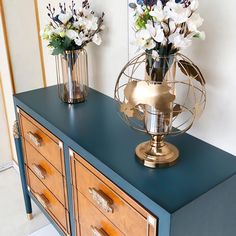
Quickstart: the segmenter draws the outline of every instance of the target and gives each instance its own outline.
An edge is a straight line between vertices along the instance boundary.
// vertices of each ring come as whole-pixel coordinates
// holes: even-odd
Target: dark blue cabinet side
[[[27,188],[26,173],[25,174],[24,159],[23,152],[22,141],[20,135],[20,130],[18,125],[16,125],[15,128],[15,137],[14,136],[16,150],[18,161],[18,163],[20,174],[22,188],[24,200],[26,211],[26,213],[29,219],[31,218],[32,211],[32,207],[30,198],[29,193]],[[18,114],[16,113],[18,121],[16,122],[19,124]]]
[[[46,128],[61,140],[62,140],[66,148],[64,149],[67,178],[70,179],[69,170],[69,160],[68,147],[74,150],[105,176],[149,211],[159,218],[159,225],[158,230],[159,236],[184,236],[185,228],[196,231],[193,224],[200,224],[200,219],[189,216],[198,214],[199,209],[209,215],[206,206],[210,206],[210,203],[217,201],[217,197],[210,193],[230,178],[236,174],[236,158],[232,155],[187,134],[177,137],[168,137],[168,141],[177,146],[180,150],[180,160],[176,166],[166,169],[150,169],[143,166],[136,160],[134,150],[137,144],[150,138],[146,135],[142,134],[135,131],[126,126],[119,117],[116,101],[90,88],[88,100],[84,103],[73,105],[68,105],[60,101],[57,96],[57,90],[56,86],[27,92],[15,95],[14,99],[16,105],[22,109]],[[235,212],[236,210],[235,204],[232,199],[231,204],[224,203],[227,209],[230,204]],[[219,219],[224,220],[224,210],[220,214]],[[207,195],[205,201],[198,203],[198,200]],[[71,190],[68,188],[69,203],[71,196]],[[211,222],[217,229],[218,226],[213,219]],[[234,180],[228,188],[234,187]],[[217,210],[212,207],[212,215]],[[191,223],[184,220],[186,218],[191,219]],[[193,233],[187,236],[195,236]],[[207,229],[201,228],[208,233]]]
[[[194,201],[176,212],[172,215],[171,226],[171,236],[236,236],[236,175],[233,176],[221,184],[217,186]]]

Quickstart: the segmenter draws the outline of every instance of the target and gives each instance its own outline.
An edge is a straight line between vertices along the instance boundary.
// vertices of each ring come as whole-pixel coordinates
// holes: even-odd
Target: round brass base
[[[144,166],[152,168],[161,167],[169,167],[174,165],[177,161],[179,156],[179,152],[177,148],[173,145],[169,143],[165,142],[159,143],[159,145],[155,146],[152,145],[152,141],[148,141],[140,144],[136,147],[136,156],[141,160],[144,165]]]

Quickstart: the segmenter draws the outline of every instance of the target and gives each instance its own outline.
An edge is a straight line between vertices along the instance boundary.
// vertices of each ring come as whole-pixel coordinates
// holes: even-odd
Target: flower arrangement
[[[99,46],[102,42],[101,33],[105,28],[103,24],[104,12],[100,17],[96,16],[94,12],[90,8],[90,4],[88,0],[84,0],[81,6],[77,9],[74,1],[72,1],[71,5],[67,7],[66,4],[59,3],[59,7],[58,11],[53,7],[49,3],[47,7],[48,15],[50,19],[50,24],[46,25],[41,34],[42,38],[50,43],[48,45],[52,50],[52,55],[58,55],[62,53],[67,50],[78,50],[84,48],[88,43],[92,42]]]
[[[191,45],[192,39],[194,38],[205,39],[205,33],[197,29],[203,24],[203,20],[197,12],[199,4],[198,0],[137,0],[137,3],[130,3],[129,5],[134,11],[134,23],[133,27],[135,31],[136,39],[134,43],[141,49],[151,52],[155,57],[171,55]]]

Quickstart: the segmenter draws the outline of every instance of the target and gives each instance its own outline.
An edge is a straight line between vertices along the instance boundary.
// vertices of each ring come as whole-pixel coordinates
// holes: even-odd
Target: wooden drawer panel
[[[99,236],[124,236],[104,215],[87,200],[83,195],[79,194],[78,199],[80,220],[81,228],[81,235],[84,236],[96,235]],[[98,234],[97,232],[101,231],[101,234]]]
[[[33,173],[29,168],[27,168],[29,185],[31,193],[37,198],[40,203],[45,209],[52,217],[66,234],[68,234],[69,225],[68,224],[68,213],[66,209],[64,207],[55,197],[40,181]]]
[[[63,161],[63,156],[62,151],[59,145],[59,140],[34,120],[27,115],[21,111],[20,114],[21,132],[24,138],[35,147],[35,149],[43,155],[60,173],[64,174],[63,164],[62,159]]]
[[[81,163],[76,160],[80,160],[80,157],[76,156],[76,159],[74,163],[75,175],[74,179],[76,188],[85,196],[89,199],[91,203],[95,206],[115,225],[127,236],[135,236],[139,235],[146,236],[151,236],[156,235],[156,219],[148,214],[145,210],[140,207],[141,213],[132,207],[129,203],[129,200],[132,204],[133,200],[126,195],[126,200],[114,191],[114,186],[110,181],[109,186],[102,181],[87,168],[88,163],[86,167]],[[150,227],[146,217],[150,217],[153,219],[152,226]],[[149,233],[146,232],[149,231]]]
[[[31,170],[43,183],[57,198],[67,209],[65,202],[65,191],[64,178],[58,170],[54,167],[30,144],[26,141],[25,140],[26,159],[27,163],[26,163]]]

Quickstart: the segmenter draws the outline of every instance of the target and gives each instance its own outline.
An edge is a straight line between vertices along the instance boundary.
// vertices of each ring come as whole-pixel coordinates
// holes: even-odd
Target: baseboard
[[[2,165],[0,165],[0,172],[1,172],[10,168],[13,166],[13,161],[9,161],[11,162],[8,162]]]

